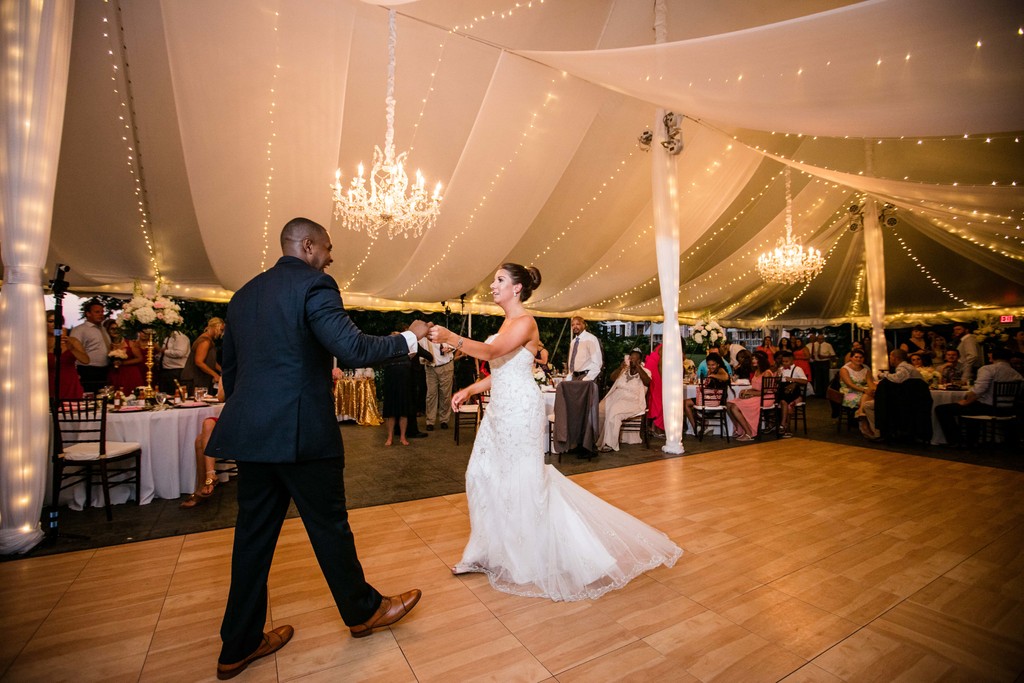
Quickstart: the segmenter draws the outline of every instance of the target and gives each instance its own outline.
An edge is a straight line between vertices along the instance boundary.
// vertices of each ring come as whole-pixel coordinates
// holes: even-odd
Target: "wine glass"
[[[158,392],[155,397],[158,405],[162,409],[164,408],[166,403],[168,399],[168,395],[162,392]]]

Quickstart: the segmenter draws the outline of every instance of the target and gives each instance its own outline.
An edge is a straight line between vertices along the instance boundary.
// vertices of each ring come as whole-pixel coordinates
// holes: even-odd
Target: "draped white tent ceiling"
[[[979,306],[993,311],[1024,308],[1024,153],[1024,4],[1015,1],[883,0],[855,3],[838,0],[668,0],[669,43],[653,46],[653,0],[427,0],[398,4],[396,146],[446,194],[438,224],[421,239],[372,240],[333,221],[329,185],[340,167],[344,184],[384,139],[387,12],[380,6],[347,0],[78,0],[49,258],[73,266],[68,279],[80,290],[125,292],[134,278],[152,282],[157,268],[174,295],[221,300],[277,258],[280,225],[301,214],[332,228],[335,275],[349,307],[436,308],[465,294],[471,309],[485,310],[493,267],[507,260],[537,265],[545,279],[532,304],[538,313],[648,319],[661,317],[652,223],[650,158],[636,143],[659,105],[684,114],[684,151],[678,158],[682,242],[680,316],[709,314],[738,325],[799,324],[866,318],[863,231],[849,231],[849,208],[870,196],[895,207],[898,224],[885,230],[887,311],[892,322],[947,319]],[[784,233],[784,164],[792,164],[794,232],[829,256],[825,270],[810,286],[765,286],[753,271],[756,257]]]

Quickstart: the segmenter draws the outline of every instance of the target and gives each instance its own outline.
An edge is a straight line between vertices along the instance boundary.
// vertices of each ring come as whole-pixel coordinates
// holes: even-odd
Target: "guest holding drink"
[[[940,384],[944,386],[957,386],[961,384],[963,379],[962,368],[960,361],[959,351],[954,348],[950,348],[945,351],[945,362],[937,369],[940,375]]]

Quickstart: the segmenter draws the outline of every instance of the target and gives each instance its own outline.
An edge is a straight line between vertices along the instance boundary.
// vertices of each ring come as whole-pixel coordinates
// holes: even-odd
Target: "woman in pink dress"
[[[793,345],[794,364],[799,367],[804,371],[806,377],[811,378],[810,355],[808,350],[801,338],[793,338]]]
[[[763,351],[755,350],[753,354],[754,364],[754,372],[750,379],[750,387],[740,391],[738,396],[727,402],[727,407],[732,418],[734,427],[734,433],[738,441],[751,441],[756,436],[760,419],[760,396],[763,377],[773,375],[767,357]]]
[[[647,416],[651,421],[657,433],[664,433],[664,420],[662,399],[661,352],[663,344],[659,344],[645,359],[644,366],[651,374],[648,395],[648,409]]]
[[[61,336],[60,373],[60,398],[79,399],[83,397],[83,390],[76,368],[76,362],[88,363],[89,357],[79,340],[64,332]],[[55,397],[55,378],[57,362],[53,347],[53,339],[55,327],[55,312],[51,310],[46,310],[47,335],[46,339],[49,381],[49,396]]]

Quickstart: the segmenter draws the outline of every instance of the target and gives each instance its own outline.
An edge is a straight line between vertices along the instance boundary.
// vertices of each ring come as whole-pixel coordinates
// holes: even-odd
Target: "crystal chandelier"
[[[336,172],[333,188],[334,216],[347,228],[358,231],[365,230],[370,239],[376,239],[380,230],[385,229],[389,238],[393,238],[398,234],[417,237],[436,223],[441,199],[441,182],[437,184],[432,195],[426,192],[424,176],[417,170],[415,184],[411,185],[404,167],[407,151],[396,155],[394,143],[394,123],[395,103],[394,92],[396,27],[394,10],[389,10],[388,67],[386,99],[387,125],[384,150],[375,145],[372,170],[367,184],[362,163],[358,166],[358,176],[352,179],[347,191],[342,190],[340,168]]]
[[[785,170],[786,194],[786,215],[785,219],[786,231],[785,238],[780,238],[774,250],[759,255],[756,268],[759,274],[766,282],[775,283],[792,284],[803,281],[809,281],[821,272],[824,262],[820,251],[810,247],[805,249],[800,243],[800,238],[792,236],[792,204],[790,170],[787,166]]]

